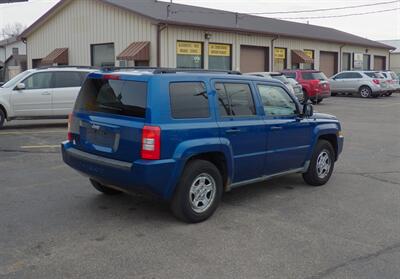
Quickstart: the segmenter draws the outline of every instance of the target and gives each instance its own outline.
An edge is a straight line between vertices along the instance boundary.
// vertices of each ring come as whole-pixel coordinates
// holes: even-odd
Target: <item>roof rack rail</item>
[[[145,70],[152,71],[153,74],[164,74],[185,72],[196,73],[223,73],[235,75],[241,75],[242,73],[238,71],[224,70],[212,70],[193,68],[175,68],[153,67],[146,66],[126,67],[122,67],[108,66],[106,67],[102,67],[101,69],[102,71],[106,71],[129,70]]]
[[[50,65],[46,66],[40,66],[34,69],[41,69],[58,68],[72,68],[89,69],[100,69],[100,67],[93,66],[75,65]]]

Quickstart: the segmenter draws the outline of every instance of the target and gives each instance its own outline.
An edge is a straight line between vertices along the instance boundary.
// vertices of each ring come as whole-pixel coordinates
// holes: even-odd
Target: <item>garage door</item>
[[[241,45],[240,62],[240,71],[244,73],[249,72],[257,72],[268,71],[269,62],[268,57],[269,57],[268,52],[269,54],[268,48],[263,47],[245,46]]]
[[[386,57],[382,56],[374,56],[374,70],[385,70],[386,66],[385,63],[386,65],[385,61],[386,63]]]
[[[337,53],[333,52],[325,52],[321,51],[320,54],[320,71],[324,72],[327,77],[330,77],[336,73],[337,73],[337,66],[338,64]]]

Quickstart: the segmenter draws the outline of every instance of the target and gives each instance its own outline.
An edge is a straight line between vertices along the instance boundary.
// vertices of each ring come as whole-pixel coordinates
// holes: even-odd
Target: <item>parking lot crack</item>
[[[305,278],[307,279],[321,279],[326,277],[332,274],[338,270],[357,263],[361,262],[365,262],[378,257],[384,254],[390,253],[400,249],[400,243],[397,243],[390,246],[381,249],[375,252],[371,253],[361,256],[353,258],[343,263],[336,265],[318,273],[310,277]]]

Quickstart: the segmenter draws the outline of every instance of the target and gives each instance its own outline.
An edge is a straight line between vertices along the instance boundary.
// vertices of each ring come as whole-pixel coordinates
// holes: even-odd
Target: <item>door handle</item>
[[[270,130],[281,130],[284,129],[280,126],[272,126],[271,125]]]
[[[226,129],[226,133],[236,133],[240,132],[240,129],[236,128],[232,128],[227,130]]]
[[[40,95],[50,95],[52,93],[48,92],[44,92]]]

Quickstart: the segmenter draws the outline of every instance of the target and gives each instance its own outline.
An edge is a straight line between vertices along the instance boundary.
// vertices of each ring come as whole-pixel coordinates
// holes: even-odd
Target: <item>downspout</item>
[[[342,70],[342,66],[343,62],[342,59],[343,57],[342,52],[342,48],[346,45],[341,45],[340,47],[339,54],[338,63],[339,61],[338,65],[339,63],[338,68],[338,72],[341,72]]]
[[[157,26],[157,59],[157,67],[160,67],[161,61],[161,33],[167,26],[167,25],[162,23],[158,23]]]
[[[273,72],[274,70],[274,41],[278,39],[280,37],[279,35],[275,37],[271,40],[271,64],[270,71]]]

